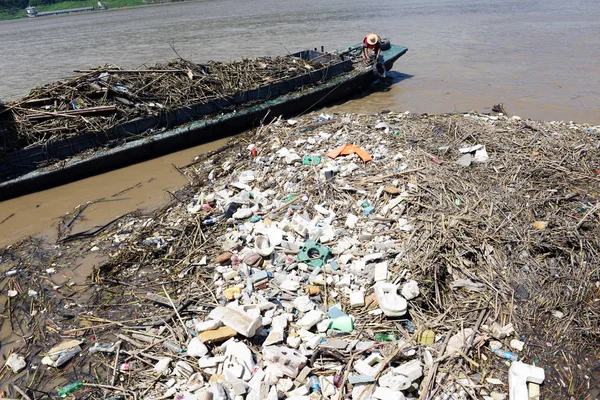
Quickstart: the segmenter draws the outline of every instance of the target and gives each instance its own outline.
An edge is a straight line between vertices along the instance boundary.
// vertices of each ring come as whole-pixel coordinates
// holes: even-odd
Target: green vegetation
[[[29,5],[34,6],[38,12],[54,11],[73,8],[90,7],[97,7],[97,0],[74,0],[55,2],[52,0],[0,0],[0,20],[8,20],[26,17],[25,8]],[[101,0],[109,9],[142,5],[145,4],[143,0]]]

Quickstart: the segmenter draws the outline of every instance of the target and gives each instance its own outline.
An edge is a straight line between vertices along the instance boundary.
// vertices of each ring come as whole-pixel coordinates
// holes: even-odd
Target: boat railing
[[[269,100],[289,93],[305,86],[322,82],[349,72],[353,69],[352,61],[344,57],[322,54],[323,60],[331,60],[326,66],[306,73],[293,78],[269,83],[250,90],[242,91],[227,97],[218,97],[199,103],[163,112],[150,116],[134,120],[115,126],[108,131],[96,132],[84,132],[75,137],[67,138],[46,143],[6,154],[7,160],[0,165],[0,181],[4,180],[30,172],[52,159],[62,160],[71,157],[84,151],[102,146],[116,140],[129,140],[139,137],[149,130],[167,129],[191,122],[232,107],[243,105],[250,105]],[[290,55],[304,60],[315,59],[319,54],[311,50],[297,53]]]

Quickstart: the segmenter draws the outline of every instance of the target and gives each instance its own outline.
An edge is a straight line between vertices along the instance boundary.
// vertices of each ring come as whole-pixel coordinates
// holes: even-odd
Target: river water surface
[[[389,90],[354,99],[329,109],[336,112],[376,112],[383,109],[429,113],[475,110],[485,112],[501,101],[509,113],[535,119],[600,123],[600,3],[596,0],[388,0],[373,2],[361,0],[278,0],[203,0],[197,1],[0,22],[0,97],[7,102],[23,96],[35,86],[72,76],[74,70],[109,64],[130,68],[166,61],[179,55],[194,62],[221,61],[266,55],[281,55],[307,48],[324,46],[327,51],[359,43],[367,32],[373,31],[409,48],[409,52],[396,63],[398,82]],[[0,245],[5,245],[32,234],[51,232],[58,218],[80,204],[110,196],[130,187],[135,187],[112,201],[100,203],[88,208],[80,229],[104,223],[136,208],[153,208],[169,199],[166,191],[180,187],[187,182],[172,166],[186,164],[196,155],[218,147],[223,143],[213,143],[39,193],[0,203]]]

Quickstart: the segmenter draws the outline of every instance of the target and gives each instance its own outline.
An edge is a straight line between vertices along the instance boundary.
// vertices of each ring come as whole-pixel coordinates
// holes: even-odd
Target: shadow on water
[[[388,71],[386,78],[376,80],[370,86],[359,92],[353,95],[337,101],[332,102],[327,105],[328,108],[338,106],[350,101],[362,99],[374,93],[390,91],[393,85],[414,77],[414,75],[402,73],[395,71]]]
[[[386,77],[382,79],[377,80],[370,86],[366,92],[368,94],[375,92],[386,92],[390,90],[392,85],[399,83],[410,78],[414,77],[414,75],[407,74],[394,71],[389,71]]]

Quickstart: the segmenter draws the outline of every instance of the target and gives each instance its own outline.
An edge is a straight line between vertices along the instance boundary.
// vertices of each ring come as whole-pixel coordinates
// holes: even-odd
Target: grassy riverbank
[[[43,12],[85,7],[97,7],[97,0],[84,0],[82,1],[67,1],[55,3],[50,5],[36,6],[36,10],[39,12]],[[142,0],[102,0],[102,3],[107,5],[106,6],[110,9],[142,5],[147,4]],[[5,9],[0,11],[0,21],[22,18],[26,18],[26,13],[25,9],[20,10],[16,9],[5,10]]]

